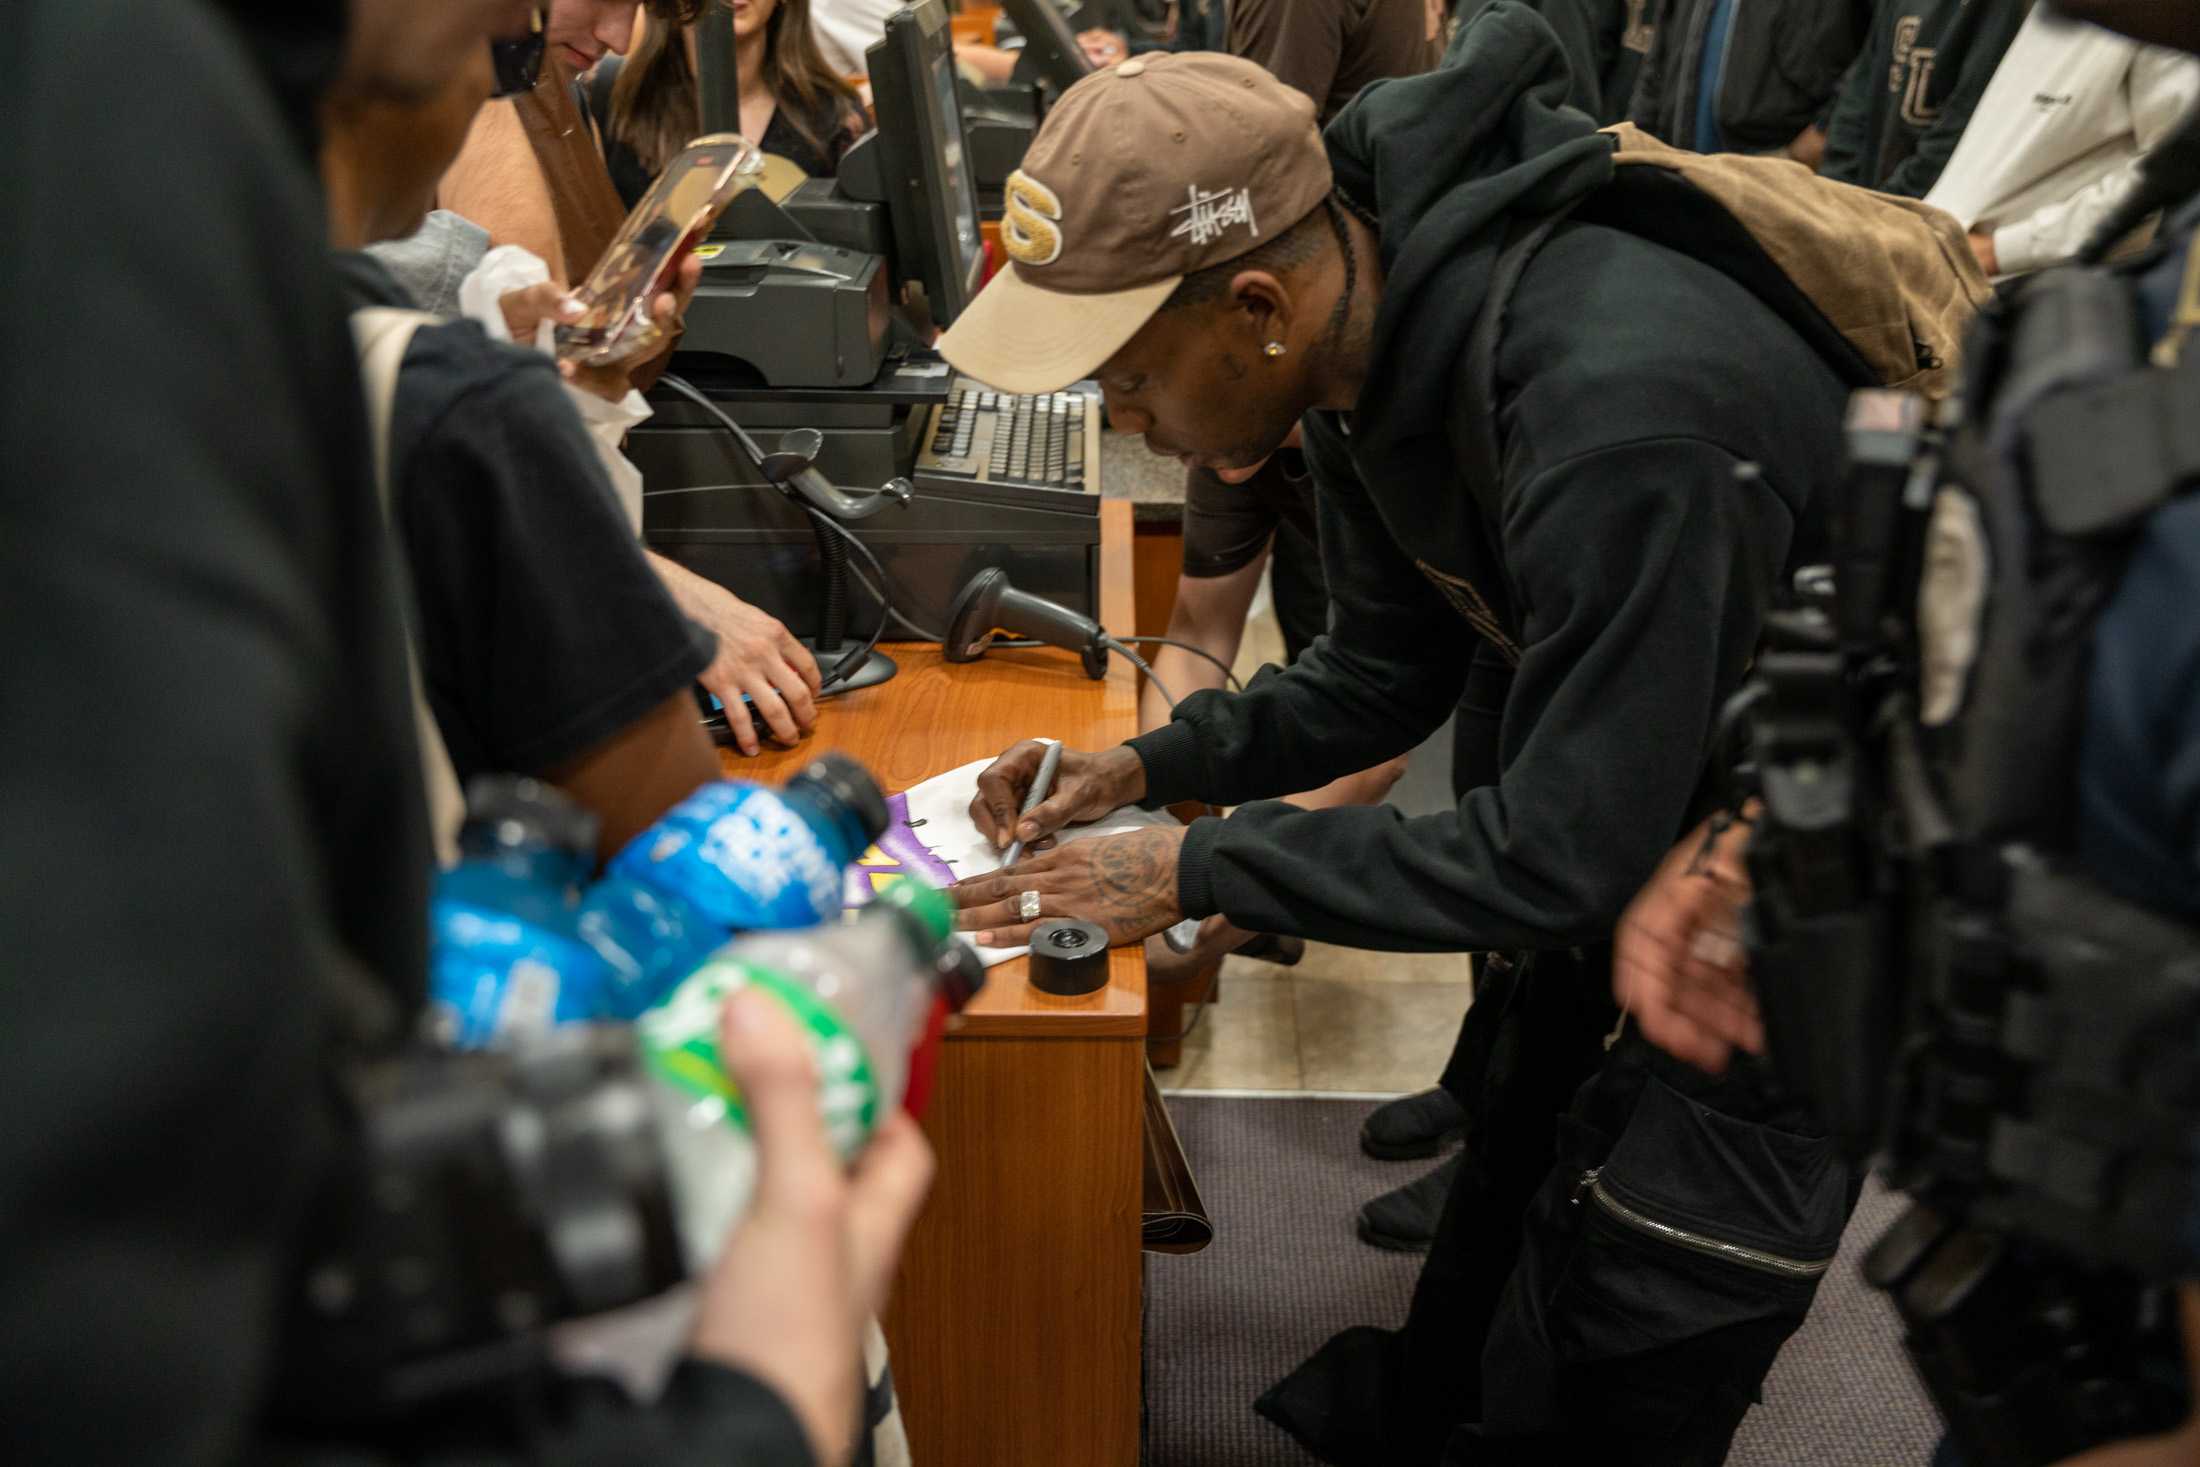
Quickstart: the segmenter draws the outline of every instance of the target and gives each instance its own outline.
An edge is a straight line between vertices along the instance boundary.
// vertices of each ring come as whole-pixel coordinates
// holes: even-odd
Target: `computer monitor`
[[[965,149],[949,20],[941,0],[918,0],[887,17],[884,38],[867,52],[881,147],[883,180],[901,280],[921,284],[934,322],[943,327],[952,323],[977,293],[984,262],[975,191]]]
[[[1085,54],[1068,19],[1052,0],[1002,0],[1003,9],[1024,39],[1024,52],[1041,78],[1059,95],[1094,70]]]

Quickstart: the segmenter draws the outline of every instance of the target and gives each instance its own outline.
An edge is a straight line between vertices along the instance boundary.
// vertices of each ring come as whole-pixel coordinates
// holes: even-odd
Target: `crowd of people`
[[[1020,946],[1037,920],[1080,917],[1174,965],[1303,943],[1480,954],[1474,1000],[1439,1083],[1370,1114],[1365,1149],[1438,1164],[1361,1212],[1367,1242],[1429,1256],[1403,1328],[1347,1330],[1258,1402],[1260,1413],[1341,1467],[1591,1460],[1686,1467],[1722,1461],[1856,1206],[1861,1170],[1770,1063],[1744,940],[1751,811],[1718,808],[1717,734],[1800,570],[1830,557],[1858,389],[1959,393],[1968,332],[2057,266],[2120,260],[2161,372],[2200,317],[2194,207],[2164,182],[2200,100],[2200,26],[2183,5],[2080,0],[1100,0],[1078,16],[1091,76],[1053,102],[1013,180],[994,279],[936,346],[956,371],[1009,392],[1098,380],[1111,425],[1185,468],[1185,551],[1173,616],[1129,744],[1063,754],[1052,794],[1024,809],[1044,750],[1020,744],[981,776],[973,818],[1001,846],[1132,805],[1200,801],[1233,813],[1046,849],[953,893],[979,946]],[[325,1430],[271,1410],[312,1201],[349,1146],[332,1066],[357,1034],[410,1031],[425,1000],[427,888],[461,782],[485,772],[534,776],[588,812],[605,858],[721,772],[694,690],[757,713],[727,720],[739,751],[800,741],[825,719],[817,660],[771,615],[643,547],[638,478],[617,448],[676,349],[699,261],[649,306],[669,345],[625,367],[574,370],[533,346],[701,116],[703,20],[728,10],[742,134],[808,175],[829,176],[867,128],[863,59],[899,0],[24,0],[0,181],[0,278],[26,346],[0,368],[9,472],[0,595],[11,637],[0,717],[0,949],[7,953],[0,1150],[0,1454],[22,1462],[439,1461],[838,1463],[905,1461],[873,1328],[932,1174],[923,1134],[900,1115],[845,1169],[825,1142],[805,1040],[763,1004],[730,1003],[722,1042],[759,1140],[757,1197],[707,1276],[686,1357],[649,1401],[556,1373],[496,1407]],[[2198,521],[2179,503],[2153,521],[2101,625],[2080,779],[2085,865],[2123,899],[2200,922]],[[1597,1186],[1802,1265],[1715,1275],[1585,1222]],[[1409,820],[1383,802],[1406,756],[1450,721],[1455,811]],[[1288,665],[1224,689],[1261,586],[1271,587]],[[1008,83],[1014,51],[963,45],[968,85]],[[1189,956],[1158,934],[1199,918]]]

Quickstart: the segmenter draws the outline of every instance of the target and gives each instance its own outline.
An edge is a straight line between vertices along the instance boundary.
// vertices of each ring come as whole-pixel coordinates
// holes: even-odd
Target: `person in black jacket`
[[[384,1463],[436,1455],[433,1440],[399,1422],[394,1441],[279,1438],[266,1417],[307,1204],[351,1148],[325,1067],[363,992],[413,1020],[424,1006],[428,845],[397,569],[371,478],[361,385],[307,170],[314,108],[351,22],[342,86],[352,97],[421,98],[527,18],[526,0],[307,0],[214,6],[202,0],[26,0],[10,13],[20,54],[0,114],[13,137],[70,139],[0,154],[0,302],[15,323],[40,322],[65,299],[69,323],[0,361],[0,449],[10,460],[0,567],[6,698],[0,701],[0,942],[11,980],[0,988],[0,1330],[0,1461],[81,1464]],[[534,1400],[532,1421],[447,1421],[468,1461],[808,1464],[845,1455],[858,1416],[858,1325],[877,1300],[924,1171],[920,1151],[849,1184],[823,1142],[805,1043],[751,1011],[725,1035],[759,1110],[760,1198],[706,1289],[702,1333],[663,1405],[644,1411],[598,1393]]]
[[[1960,139],[2003,56],[2030,9],[2031,0],[1881,0],[1866,47],[1844,80],[1828,121],[1822,174],[1843,182],[1919,199],[1930,192]]]
[[[1786,152],[1815,167],[1824,148],[1823,120],[1873,22],[1873,3],[1865,0],[1655,0],[1653,44],[1631,99],[1622,99],[1628,119],[1665,142],[1695,151]]]
[[[1512,290],[1487,378],[1470,349],[1507,231],[1598,193],[1616,166],[1588,117],[1565,104],[1570,76],[1556,36],[1530,9],[1502,4],[1476,18],[1441,71],[1372,86],[1320,136],[1309,104],[1241,62],[1199,56],[1146,60],[1089,78],[1057,104],[1009,186],[1003,240],[1013,263],[939,343],[958,371],[1008,391],[1045,391],[1096,373],[1114,421],[1158,452],[1218,470],[1258,463],[1301,423],[1333,608],[1329,631],[1289,669],[1186,699],[1170,724],[1111,751],[1065,753],[1051,798],[1019,816],[1043,749],[1020,744],[980,777],[972,817],[1000,845],[1121,807],[1196,798],[1241,806],[1231,817],[1070,844],[957,886],[963,924],[985,945],[1022,942],[1035,921],[1076,915],[1123,942],[1218,911],[1240,926],[1386,950],[1533,951],[1527,978],[1487,976],[1473,1011],[1515,1028],[1446,1078],[1474,1118],[1467,1155],[1404,1337],[1349,1336],[1263,1406],[1333,1462],[1427,1463],[1484,1431],[1514,1437],[1526,1460],[1714,1461],[1810,1293],[1734,1280],[1722,1318],[1614,1303],[1644,1354],[1583,1380],[1515,1389],[1511,1336],[1495,1332],[1501,1297],[1536,1287],[1522,1263],[1529,1198],[1566,1187],[1554,1125],[1570,1091],[1597,1071],[1614,1018],[1601,943],[1689,817],[1720,707],[1739,681],[1782,573],[1840,467],[1844,378],[1764,301],[1721,271],[1617,227],[1577,218],[1557,226]],[[1473,680],[1488,697],[1486,777],[1447,814],[1410,820],[1393,808],[1299,810],[1272,798],[1412,749],[1441,724]],[[1641,1098],[1684,1094],[1739,1127],[1776,1113],[1676,1073],[1654,1074],[1625,1039],[1611,1061],[1609,1138]],[[1482,424],[1500,440],[1495,523],[1480,504],[1460,441]]]

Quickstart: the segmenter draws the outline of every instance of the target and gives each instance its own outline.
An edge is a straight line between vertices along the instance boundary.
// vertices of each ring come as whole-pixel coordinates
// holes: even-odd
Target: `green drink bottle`
[[[856,1157],[890,1107],[902,1103],[912,1052],[924,1037],[953,932],[952,906],[942,892],[910,880],[888,887],[854,919],[796,932],[759,932],[737,939],[709,959],[637,1023],[684,1241],[693,1270],[708,1266],[746,1205],[754,1180],[754,1147],[738,1088],[725,1073],[718,1047],[721,1008],[732,994],[752,987],[783,1004],[811,1040],[827,1134],[844,1161]]]

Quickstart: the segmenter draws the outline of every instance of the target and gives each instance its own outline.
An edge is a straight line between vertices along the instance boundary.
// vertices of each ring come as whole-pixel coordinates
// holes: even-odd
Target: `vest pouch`
[[[2018,843],[2065,850],[2076,842],[2077,751],[2095,624],[2121,581],[2136,534],[2151,513],[2200,472],[2200,434],[2186,405],[2200,373],[2200,358],[2172,373],[2143,366],[2129,320],[2093,321],[2083,294],[2094,284],[2080,272],[2050,272],[2026,290],[2008,346],[2009,365],[1990,404],[1976,404],[1945,450],[1950,495],[1967,495],[1973,506],[1985,592],[1972,612],[1974,649],[1955,709],[1927,708],[1923,720],[1933,729],[1957,836],[1984,845]],[[1936,631],[1948,619],[1925,620],[1946,597],[1939,549],[1929,558],[1920,601],[1920,627]],[[2062,344],[2076,338],[2096,343],[2089,357],[2079,357]]]

